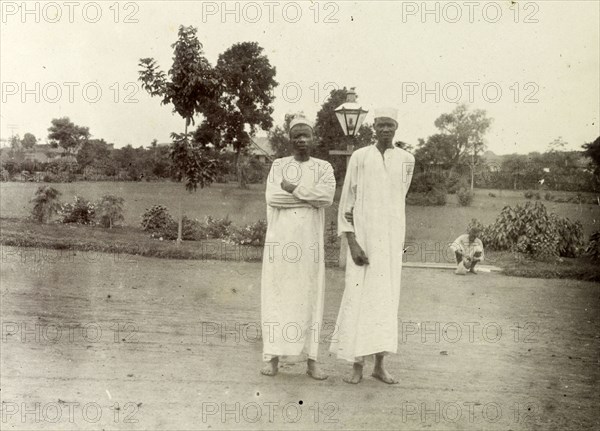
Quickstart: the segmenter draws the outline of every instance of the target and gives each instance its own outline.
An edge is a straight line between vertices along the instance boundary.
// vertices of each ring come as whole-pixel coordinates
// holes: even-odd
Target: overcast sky
[[[313,120],[332,86],[356,86],[360,102],[371,111],[366,121],[371,122],[374,106],[395,106],[400,111],[397,138],[412,144],[436,132],[434,119],[465,101],[474,109],[485,109],[494,121],[485,139],[489,149],[499,154],[547,150],[548,143],[561,135],[573,150],[600,135],[599,1],[495,2],[426,2],[428,13],[423,2],[227,2],[228,13],[223,16],[223,2],[122,2],[116,5],[112,2],[86,2],[26,3],[31,12],[24,15],[20,2],[2,2],[0,46],[2,93],[0,136],[5,140],[13,132],[22,135],[28,131],[45,140],[51,119],[66,116],[79,125],[88,126],[92,135],[119,146],[146,146],[155,138],[168,143],[171,131],[182,131],[184,121],[156,98],[150,98],[137,84],[139,58],[154,57],[166,72],[171,67],[172,47],[179,25],[195,25],[209,61],[214,65],[219,54],[238,41],[258,41],[277,70],[274,122],[281,124],[286,113],[302,111]]]

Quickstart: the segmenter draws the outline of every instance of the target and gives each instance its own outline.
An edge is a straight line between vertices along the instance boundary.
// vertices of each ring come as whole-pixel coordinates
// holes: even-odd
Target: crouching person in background
[[[457,265],[456,274],[464,275],[468,272],[475,274],[477,273],[475,266],[480,262],[484,260],[484,250],[482,241],[478,238],[479,232],[478,228],[472,227],[469,232],[460,236],[452,243],[450,247],[455,253]]]

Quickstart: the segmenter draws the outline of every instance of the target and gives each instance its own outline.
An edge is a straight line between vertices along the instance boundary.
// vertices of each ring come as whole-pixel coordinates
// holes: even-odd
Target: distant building
[[[268,137],[255,137],[251,140],[255,143],[250,143],[248,147],[248,153],[258,159],[262,163],[266,164],[270,163],[273,158],[274,160],[275,152],[272,148],[270,144]]]

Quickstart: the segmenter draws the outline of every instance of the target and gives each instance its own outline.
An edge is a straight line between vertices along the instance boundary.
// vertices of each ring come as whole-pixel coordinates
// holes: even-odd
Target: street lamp
[[[346,102],[335,109],[336,116],[346,136],[355,136],[364,120],[368,112],[369,111],[363,109],[356,101],[357,95],[353,86],[347,94]]]
[[[347,101],[334,110],[345,136],[351,137],[347,141],[346,150],[329,150],[330,155],[342,155],[346,157],[346,165],[348,166],[349,161],[354,149],[354,139],[369,111],[363,109],[356,101],[357,95],[353,86],[347,94]],[[345,236],[342,236],[340,247],[339,262],[339,267],[345,267],[346,261],[347,241]]]

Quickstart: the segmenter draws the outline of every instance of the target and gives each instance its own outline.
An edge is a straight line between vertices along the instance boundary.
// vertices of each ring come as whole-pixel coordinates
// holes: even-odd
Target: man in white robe
[[[332,166],[327,162],[310,156],[310,149],[313,144],[313,129],[304,117],[295,117],[290,124],[290,136],[293,152],[292,156],[277,159],[273,162],[266,186],[267,216],[268,227],[266,233],[261,285],[261,312],[263,343],[263,360],[267,362],[261,372],[265,375],[273,376],[278,373],[279,356],[296,356],[304,353],[308,355],[307,374],[320,381],[328,377],[317,365],[318,348],[323,312],[325,276],[324,233],[325,207],[332,205],[335,189],[335,179]]]
[[[372,376],[386,383],[398,383],[384,368],[384,357],[388,352],[397,352],[398,334],[398,323],[397,316],[400,294],[402,262],[405,234],[405,200],[412,178],[415,160],[413,155],[393,145],[393,140],[397,126],[397,110],[390,108],[376,110],[374,127],[378,143],[356,150],[351,156],[345,177],[338,214],[338,235],[346,235],[348,242],[348,252],[346,262],[345,289],[336,324],[337,333],[331,343],[330,350],[340,358],[354,362],[352,375],[343,380],[349,383],[361,382],[365,356],[375,355],[375,364]]]

